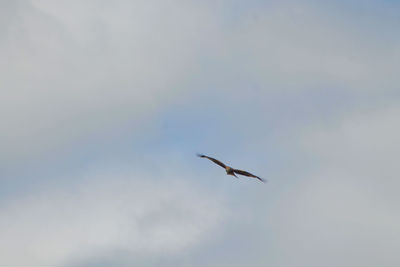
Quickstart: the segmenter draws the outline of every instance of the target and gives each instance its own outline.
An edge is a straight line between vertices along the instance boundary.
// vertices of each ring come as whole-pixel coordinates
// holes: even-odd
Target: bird
[[[236,174],[243,175],[249,177],[255,178],[259,180],[264,183],[266,182],[266,180],[257,176],[254,175],[246,171],[241,170],[232,168],[232,167],[226,165],[220,161],[214,158],[201,154],[197,154],[197,156],[202,158],[206,158],[212,161],[226,170],[227,175],[231,175],[236,177],[237,178]]]

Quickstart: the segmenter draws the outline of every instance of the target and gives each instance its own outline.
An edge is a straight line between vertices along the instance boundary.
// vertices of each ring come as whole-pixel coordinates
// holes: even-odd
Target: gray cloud
[[[24,156],[32,157],[43,151],[51,151],[61,147],[76,144],[79,139],[108,134],[107,128],[118,132],[125,127],[140,128],[145,120],[183,92],[183,85],[194,64],[206,34],[213,32],[207,14],[193,4],[179,8],[155,2],[119,2],[112,5],[96,5],[92,2],[71,2],[67,1],[54,5],[49,1],[19,1],[11,5],[12,9],[2,23],[6,33],[2,43],[2,63],[1,70],[4,74],[1,93],[1,131],[2,161],[19,160]],[[205,21],[197,20],[200,15]]]
[[[235,196],[234,209],[237,216],[228,226],[223,241],[218,241],[212,253],[206,250],[193,255],[192,266],[202,266],[206,258],[210,266],[385,266],[397,266],[400,262],[400,258],[397,252],[400,242],[400,221],[398,188],[400,184],[398,180],[398,165],[396,161],[400,149],[395,142],[398,130],[398,105],[348,113],[327,120],[313,123],[308,127],[281,139],[292,145],[293,163],[289,157],[280,170],[268,174],[270,182],[267,189],[242,188],[240,197]]]
[[[398,106],[394,106],[350,114],[310,127],[302,137],[303,151],[308,151],[314,164],[312,168],[305,172],[286,193],[281,195],[281,204],[271,215],[275,229],[273,241],[278,243],[274,248],[274,253],[280,255],[274,265],[279,266],[339,266],[398,266],[400,259],[396,251],[400,243],[400,226],[399,199],[397,189],[400,185],[398,178],[399,168],[396,160],[400,152],[400,148],[394,141],[399,132],[398,113]]]
[[[90,173],[83,176],[80,183],[63,189],[47,187],[41,192],[33,192],[21,198],[3,203],[0,208],[1,217],[0,230],[2,238],[0,242],[1,266],[61,266],[90,261],[93,258],[107,259],[113,255],[129,255],[128,259],[149,258],[158,255],[174,255],[182,253],[187,249],[200,243],[210,237],[227,215],[227,210],[221,197],[210,194],[193,184],[174,178],[157,182],[153,179],[138,180],[138,177],[146,178],[146,174],[139,174],[136,169],[135,173]]]
[[[303,147],[315,155],[315,159],[319,165],[327,169],[337,169],[360,177],[365,182],[380,188],[395,188],[399,185],[397,181],[397,175],[400,171],[397,159],[400,153],[400,147],[398,143],[394,141],[400,133],[400,125],[399,121],[400,111],[399,105],[391,105],[369,110],[358,111],[351,114],[347,114],[345,118],[336,118],[328,123],[322,123],[311,127],[305,131],[305,136],[302,142]],[[386,181],[383,186],[382,180]]]
[[[364,25],[360,25],[350,16],[344,16],[341,21],[324,18],[321,14],[326,11],[310,3],[272,5],[267,9],[245,13],[234,23],[229,23],[223,2],[212,3],[208,2],[201,3],[176,1],[171,4],[155,1],[115,2],[111,5],[106,3],[63,1],[56,3],[40,0],[4,2],[2,28],[5,33],[2,38],[2,64],[0,68],[3,74],[1,96],[1,128],[2,162],[12,161],[76,144],[81,140],[108,135],[111,128],[114,132],[124,132],[129,125],[133,132],[140,132],[140,127],[153,116],[181,98],[185,94],[204,92],[209,93],[208,88],[218,88],[216,95],[227,94],[241,98],[243,90],[235,89],[250,80],[267,93],[271,91],[293,89],[300,90],[322,86],[346,88],[360,92],[370,92],[393,91],[398,83],[396,71],[399,67],[399,38],[381,34],[379,29],[393,28],[392,24],[380,22],[373,32],[365,33],[364,28],[377,22],[374,18],[363,20]]]
[[[82,144],[93,142],[97,146],[152,133],[147,127],[176,106],[182,106],[182,114],[193,120],[192,112],[201,112],[205,127],[213,128],[213,142],[223,144],[212,149],[240,150],[242,156],[230,155],[232,161],[263,170],[270,183],[263,187],[245,180],[224,184],[224,178],[213,180],[213,187],[223,186],[230,206],[226,207],[212,192],[215,188],[200,188],[192,180],[182,185],[187,176],[204,181],[215,169],[194,178],[192,172],[185,177],[176,174],[191,164],[182,151],[153,155],[151,160],[142,155],[138,161],[149,168],[137,168],[139,162],[126,174],[99,171],[86,180],[80,170],[66,170],[71,173],[54,174],[54,188],[43,183],[24,197],[10,196],[0,206],[0,258],[6,266],[101,266],[159,265],[162,261],[166,266],[398,266],[399,229],[398,164],[399,111],[397,97],[400,48],[397,32],[399,21],[381,16],[365,16],[347,11],[346,7],[316,5],[312,1],[276,3],[268,3],[268,8],[254,7],[230,17],[235,1],[171,1],[115,1],[111,4],[104,1],[21,1],[3,1],[0,5],[0,70],[2,74],[0,96],[0,168],[12,165],[23,170],[29,160],[42,161],[46,156],[62,162],[62,149],[70,149],[75,157],[79,157]],[[176,178],[174,183],[153,184],[157,169],[167,181]],[[171,169],[167,171],[153,162],[165,158]],[[193,127],[202,140],[205,129]],[[236,214],[227,221],[227,212]]]

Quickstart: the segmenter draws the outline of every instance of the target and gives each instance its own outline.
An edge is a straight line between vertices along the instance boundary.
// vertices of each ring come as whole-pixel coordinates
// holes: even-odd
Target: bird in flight
[[[231,175],[236,177],[237,178],[236,174],[242,175],[258,179],[259,180],[262,182],[266,182],[267,181],[263,179],[248,172],[241,170],[235,169],[229,166],[228,166],[216,159],[202,154],[197,154],[197,156],[202,158],[206,158],[212,161],[226,170],[227,175]]]

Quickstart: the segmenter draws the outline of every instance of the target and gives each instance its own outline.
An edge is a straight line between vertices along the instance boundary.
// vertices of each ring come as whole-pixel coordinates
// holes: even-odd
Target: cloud
[[[234,10],[238,3],[217,2],[151,1],[117,1],[110,4],[91,1],[62,1],[55,5],[52,1],[40,0],[30,1],[22,0],[2,3],[3,8],[1,54],[3,59],[0,68],[4,76],[0,98],[1,162],[5,164],[38,157],[42,153],[50,153],[96,140],[100,143],[117,138],[125,134],[141,134],[141,128],[187,95],[193,96],[189,101],[195,101],[200,94],[220,99],[231,98],[251,101],[244,93],[243,87],[255,86],[265,92],[257,98],[268,98],[270,92],[291,89],[300,90],[321,87],[348,89],[363,92],[393,91],[399,82],[395,70],[399,69],[399,39],[395,36],[384,35],[381,30],[389,30],[394,27],[391,22],[374,18],[363,20],[363,25],[354,20],[353,15],[345,14],[338,20],[333,18],[341,13],[338,7],[326,18],[327,10],[310,2],[269,4],[267,8],[255,1],[234,20],[225,10]],[[363,30],[369,25],[375,25],[368,34]]]
[[[224,241],[220,241],[217,246],[225,248],[211,256],[205,252],[199,255],[197,261],[209,257],[210,266],[240,266],[244,265],[265,266],[399,266],[400,260],[397,250],[400,244],[399,181],[398,177],[399,169],[397,162],[400,148],[396,142],[399,131],[399,105],[393,103],[389,105],[376,106],[372,109],[362,109],[341,113],[324,120],[314,121],[304,128],[282,138],[282,143],[291,144],[290,156],[284,155],[285,164],[278,159],[279,167],[268,167],[269,182],[266,188],[246,190],[242,189],[239,204],[233,205],[236,213],[240,217],[228,226]]]
[[[157,181],[135,171],[135,173],[91,173],[82,176],[80,183],[58,188],[45,187],[41,192],[33,192],[23,197],[3,202],[0,208],[1,217],[0,230],[2,238],[0,242],[1,265],[10,266],[61,266],[89,261],[98,258],[106,259],[116,254],[129,255],[128,259],[143,258],[154,258],[164,255],[177,255],[209,238],[226,216],[226,210],[220,197],[209,194],[193,184],[174,178]]]
[[[272,254],[277,255],[273,264],[277,266],[319,266],[323,265],[334,266],[398,266],[400,259],[396,251],[400,243],[400,215],[398,211],[398,206],[388,203],[388,199],[385,195],[373,190],[360,181],[360,177],[350,176],[346,173],[322,170],[311,177],[304,177],[300,184],[283,198],[279,210],[271,214],[274,219],[273,228],[277,230],[273,235],[271,242],[276,242]]]
[[[319,5],[309,1],[291,2],[270,4],[266,7],[255,10],[242,17],[232,26],[224,30],[224,38],[215,44],[214,60],[221,63],[213,67],[212,71],[218,75],[215,79],[219,81],[221,86],[227,83],[232,87],[256,84],[267,91],[282,90],[306,90],[310,88],[340,88],[361,93],[379,93],[383,91],[393,91],[397,89],[398,78],[395,71],[399,66],[400,39],[396,36],[384,34],[395,29],[396,22],[386,18],[378,19],[372,16],[368,18],[344,10],[349,6],[344,4],[336,6]],[[232,90],[233,94],[242,90]],[[240,79],[244,79],[243,83],[238,83]]]
[[[400,262],[397,249],[400,244],[400,227],[399,198],[397,189],[400,185],[398,178],[399,169],[396,160],[400,152],[400,148],[395,141],[400,131],[398,122],[399,110],[397,105],[371,110],[359,111],[309,127],[300,138],[305,157],[313,162],[304,166],[313,166],[307,171],[303,169],[301,178],[297,178],[294,186],[281,196],[281,205],[272,213],[274,233],[274,254],[279,255],[274,264],[278,266],[319,266],[324,265],[339,266],[397,266]]]
[[[241,9],[238,1],[115,1],[111,4],[104,1],[75,1],[21,0],[0,2],[0,70],[2,74],[0,100],[0,170],[12,166],[26,173],[17,181],[29,194],[21,198],[11,193],[5,197],[0,208],[0,258],[6,265],[77,266],[114,262],[118,265],[132,265],[132,254],[143,265],[152,265],[151,257],[164,257],[173,267],[183,254],[191,265],[239,266],[252,264],[256,266],[318,266],[330,264],[344,266],[399,265],[396,249],[399,243],[398,188],[397,174],[399,109],[397,101],[399,54],[398,20],[374,11],[373,15],[351,10],[344,3],[325,5],[313,1],[255,2]],[[211,192],[215,188],[200,188],[190,182],[182,186],[181,181],[152,183],[157,170],[169,181],[177,172],[167,175],[153,162],[170,157],[176,169],[193,164],[183,154],[199,146],[229,152],[235,149],[242,153],[230,153],[230,162],[265,170],[268,190],[243,181],[224,187],[238,217],[224,225],[224,232],[204,245],[224,219],[226,208]],[[88,180],[80,179],[80,166],[48,167],[47,157],[64,164],[66,149],[79,160],[86,152],[87,146],[125,145],[139,155],[130,160],[151,167],[145,171],[126,174],[91,174]],[[155,134],[167,139],[163,152],[151,150],[151,156],[142,152],[158,146],[157,140],[134,146],[131,142]],[[31,171],[27,163],[35,160],[52,171],[54,188],[39,172]],[[90,162],[97,168],[109,159],[109,153],[97,153],[98,162]],[[155,123],[161,121],[170,128],[171,141]],[[28,179],[44,190],[37,193]],[[75,185],[64,187],[66,181],[74,181]],[[124,162],[130,161],[123,154],[119,159]],[[8,184],[1,176],[6,189]]]
[[[2,39],[1,54],[3,58],[0,69],[4,74],[0,94],[1,118],[1,134],[0,143],[3,149],[0,157],[2,162],[11,162],[29,158],[37,157],[42,153],[52,153],[62,148],[77,144],[83,140],[87,141],[110,137],[129,131],[138,132],[154,114],[184,93],[184,85],[195,61],[199,56],[205,35],[212,32],[210,16],[200,7],[194,4],[170,5],[154,2],[116,2],[112,5],[67,1],[54,5],[49,1],[19,1],[15,3],[2,3],[8,10],[3,13],[9,13],[3,21],[4,35]],[[200,16],[204,21],[197,20]]]
[[[400,147],[398,143],[394,141],[400,133],[400,126],[399,122],[400,110],[399,105],[391,104],[385,107],[378,107],[374,109],[363,110],[357,111],[351,114],[346,114],[346,118],[335,118],[328,123],[323,123],[307,129],[303,141],[303,146],[313,154],[316,155],[316,160],[326,168],[339,169],[358,176],[362,176],[366,182],[372,182],[379,187],[379,180],[383,179],[387,182],[393,182],[392,186],[397,185],[397,174],[400,170],[397,163],[397,159],[400,153]]]

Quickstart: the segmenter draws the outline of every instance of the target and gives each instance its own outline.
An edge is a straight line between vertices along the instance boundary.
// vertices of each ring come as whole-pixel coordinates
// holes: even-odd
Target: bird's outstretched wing
[[[206,158],[212,161],[220,166],[224,168],[226,168],[226,165],[223,163],[219,161],[218,160],[211,157],[209,157],[205,155],[201,154],[197,154],[197,156],[202,158]]]
[[[265,183],[266,181],[266,180],[252,174],[248,172],[242,170],[234,169],[234,171],[233,169],[234,173],[241,175],[242,175],[255,178]]]

